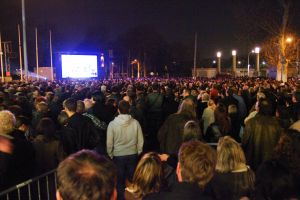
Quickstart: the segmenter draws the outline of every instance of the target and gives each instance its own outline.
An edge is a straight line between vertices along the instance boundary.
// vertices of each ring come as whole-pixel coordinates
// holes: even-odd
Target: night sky
[[[240,35],[243,29],[236,17],[236,9],[234,1],[226,0],[210,0],[208,1],[196,0],[93,0],[26,0],[27,28],[29,51],[34,50],[34,26],[38,27],[40,34],[39,44],[47,46],[48,38],[47,32],[50,28],[53,32],[53,39],[54,51],[81,51],[79,44],[96,43],[101,43],[106,44],[116,39],[129,30],[138,27],[147,27],[154,30],[159,33],[170,43],[177,42],[193,48],[195,32],[198,32],[198,55],[200,59],[214,56],[217,50],[222,50],[224,56],[230,56],[232,49],[236,49],[240,52],[246,54],[251,45],[255,45],[240,39]],[[21,0],[0,0],[0,28],[4,40],[12,40],[17,46],[17,24],[21,22]],[[94,51],[92,44],[90,49],[84,49]],[[34,55],[29,55],[31,61]]]

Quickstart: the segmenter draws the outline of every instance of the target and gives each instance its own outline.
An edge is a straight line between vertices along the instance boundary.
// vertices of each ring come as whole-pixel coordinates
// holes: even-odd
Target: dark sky
[[[56,51],[65,50],[75,50],[80,51],[80,49],[76,49],[79,43],[84,40],[90,40],[91,43],[96,42],[91,38],[87,38],[90,30],[98,30],[103,39],[111,41],[115,39],[121,34],[132,28],[141,26],[150,27],[160,33],[170,42],[178,42],[189,46],[193,46],[195,32],[198,31],[198,54],[200,58],[205,58],[214,56],[217,50],[222,50],[224,55],[230,56],[231,49],[235,48],[240,51],[246,52],[248,47],[246,43],[237,39],[242,28],[237,23],[234,13],[234,5],[228,0],[211,0],[207,1],[201,0],[26,0],[27,27],[29,48],[34,48],[34,41],[33,37],[35,25],[41,30],[41,40],[47,40],[46,33],[49,28],[53,29],[54,41],[54,47]],[[12,40],[17,43],[16,26],[21,20],[21,0],[0,0],[0,29],[3,35],[4,40]]]

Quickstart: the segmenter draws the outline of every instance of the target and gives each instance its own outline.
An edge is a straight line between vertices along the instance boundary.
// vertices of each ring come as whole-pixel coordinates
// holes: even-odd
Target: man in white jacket
[[[130,182],[134,173],[135,167],[138,159],[138,155],[142,152],[144,140],[142,130],[140,125],[138,121],[132,118],[129,114],[130,104],[122,99],[119,103],[118,110],[119,114],[114,120],[110,122],[107,131],[107,151],[108,155],[112,158],[117,167],[118,175],[117,187],[118,191],[118,199],[123,199],[123,195],[125,187],[125,181],[127,177]]]

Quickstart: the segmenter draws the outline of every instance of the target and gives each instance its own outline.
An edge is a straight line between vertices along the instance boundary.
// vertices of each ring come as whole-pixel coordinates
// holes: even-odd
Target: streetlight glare
[[[217,52],[217,56],[219,59],[222,55],[222,54],[219,50],[219,52]]]
[[[232,50],[232,56],[236,56],[237,55],[237,51],[236,50]]]
[[[260,47],[255,47],[255,51],[254,49],[255,53],[258,53],[256,54],[260,53]]]
[[[286,40],[287,43],[290,43],[294,40],[293,39],[292,37],[288,37]]]

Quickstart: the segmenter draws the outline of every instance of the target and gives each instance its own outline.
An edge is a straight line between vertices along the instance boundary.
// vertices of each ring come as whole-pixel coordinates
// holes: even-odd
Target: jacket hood
[[[119,125],[124,126],[130,125],[129,124],[132,119],[131,115],[125,114],[121,114],[117,116],[114,121]]]

